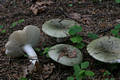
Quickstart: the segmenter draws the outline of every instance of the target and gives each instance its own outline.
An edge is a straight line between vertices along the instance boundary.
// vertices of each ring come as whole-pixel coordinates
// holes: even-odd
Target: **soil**
[[[25,68],[30,64],[29,59],[26,57],[15,58],[15,59],[7,57],[5,54],[5,45],[8,40],[10,34],[14,31],[22,29],[26,26],[29,25],[34,25],[39,27],[41,31],[41,41],[36,48],[40,48],[40,51],[36,51],[38,56],[39,56],[39,60],[42,72],[37,71],[33,71],[32,73],[27,75],[26,77],[31,79],[32,80],[66,80],[68,76],[71,76],[74,72],[72,67],[65,66],[53,61],[49,58],[44,55],[40,54],[44,51],[45,47],[50,47],[58,43],[55,38],[49,36],[42,32],[41,28],[43,23],[48,20],[56,18],[65,19],[72,19],[76,21],[81,25],[83,29],[81,33],[80,34],[83,38],[85,40],[89,42],[92,40],[87,37],[87,33],[91,32],[96,34],[100,36],[109,35],[110,35],[110,31],[115,25],[120,23],[120,5],[114,2],[116,1],[112,0],[104,0],[101,2],[95,2],[88,0],[46,0],[47,2],[49,1],[53,1],[48,3],[44,3],[45,0],[0,0],[0,23],[3,27],[0,31],[5,30],[7,31],[3,33],[1,31],[0,36],[0,80],[17,80],[22,77],[23,77],[23,73],[24,69]],[[94,72],[95,73],[95,77],[88,77],[84,80],[105,80],[105,78],[115,78],[115,80],[120,80],[119,72],[120,72],[119,66],[120,66],[119,64],[111,64],[100,62],[92,58],[88,53],[85,46],[85,48],[81,49],[81,53],[82,52],[84,56],[84,60],[82,61],[89,61],[90,65],[88,69]],[[36,4],[36,1],[41,2],[43,2],[37,8],[38,12],[34,12],[34,14],[30,8],[31,6]],[[11,27],[13,23],[24,18],[24,22],[21,23],[16,25],[15,27]],[[102,76],[107,69],[111,72],[111,75],[106,76]],[[72,44],[73,45],[69,40],[69,38],[60,43]],[[44,68],[48,68],[47,70]]]

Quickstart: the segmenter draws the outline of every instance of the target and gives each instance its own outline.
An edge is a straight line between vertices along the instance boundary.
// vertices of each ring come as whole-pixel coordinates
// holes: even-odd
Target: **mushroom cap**
[[[50,48],[49,52],[48,53],[49,57],[55,61],[64,65],[69,66],[74,66],[72,65],[81,63],[83,58],[80,50],[70,45],[66,44],[58,44]],[[76,57],[71,58],[67,56],[64,56],[60,57],[60,59],[59,56],[60,56],[61,52],[59,52],[65,48],[65,47],[71,52],[73,52],[75,49],[76,53]],[[59,60],[58,61],[58,57],[59,59]],[[69,52],[68,54],[70,54]]]
[[[75,26],[73,25],[78,25],[78,23],[72,20],[68,20],[62,19],[64,20],[58,19],[52,19],[50,20],[45,22],[42,26],[42,31],[48,35],[52,37],[61,38],[68,37],[69,36],[68,32],[70,27]]]
[[[34,47],[36,44],[37,46],[38,41],[39,43],[40,37],[40,29],[35,26],[31,25],[26,26],[23,30],[14,31],[10,36],[8,41],[5,46],[6,48],[6,52],[8,56],[18,57],[23,55],[23,52],[22,47],[27,44],[29,44]]]
[[[26,33],[27,40],[27,44],[31,44],[33,47],[37,45],[40,40],[40,30],[37,26],[29,25],[27,26],[23,29]]]
[[[23,48],[21,48],[18,46],[20,45],[15,42],[8,41],[5,46],[6,47],[6,51],[4,52],[8,55],[6,56],[17,57],[22,56],[24,53],[22,49]]]
[[[89,44],[87,47],[87,50],[90,55],[97,60],[108,63],[116,63],[118,61],[119,63],[120,57],[120,39],[118,38],[117,38],[110,36],[105,36],[103,37],[102,37],[98,39],[94,40],[90,43]]]

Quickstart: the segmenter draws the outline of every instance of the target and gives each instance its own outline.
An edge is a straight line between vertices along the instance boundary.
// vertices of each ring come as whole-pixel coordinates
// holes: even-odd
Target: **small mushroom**
[[[64,20],[60,19],[52,19],[50,20],[45,22],[42,26],[42,31],[48,35],[52,37],[58,38],[57,39],[58,41],[58,43],[60,38],[64,38],[69,36],[68,32],[70,27],[75,26],[73,25],[78,25],[78,23],[72,20],[70,20],[62,19]]]
[[[120,63],[120,39],[118,38],[117,38],[110,36],[106,36],[99,38],[95,40],[94,40],[90,43],[89,44],[87,47],[87,50],[90,55],[97,60],[108,63]]]
[[[49,57],[55,61],[64,65],[69,66],[74,66],[72,65],[81,63],[82,59],[82,55],[80,50],[70,45],[66,44],[58,44],[54,46],[50,48],[50,49],[48,53]]]
[[[15,57],[19,57],[24,55],[24,52],[26,52],[29,57],[31,60],[30,60],[35,66],[35,62],[38,61],[37,55],[33,48],[32,47],[36,46],[40,39],[40,29],[35,26],[31,25],[26,26],[23,30],[14,31],[10,36],[8,41],[5,46],[6,50],[5,52],[7,55],[8,56]]]

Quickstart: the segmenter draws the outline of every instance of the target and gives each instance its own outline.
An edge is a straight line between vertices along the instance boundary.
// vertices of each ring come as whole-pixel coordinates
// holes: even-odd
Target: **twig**
[[[82,23],[78,20],[73,18],[65,12],[63,8],[61,7],[58,9],[62,12],[60,13],[63,13],[64,16],[68,18],[72,19],[78,22],[78,23]]]
[[[115,27],[111,27],[109,28],[103,29],[96,32],[96,34],[99,34],[108,32]]]

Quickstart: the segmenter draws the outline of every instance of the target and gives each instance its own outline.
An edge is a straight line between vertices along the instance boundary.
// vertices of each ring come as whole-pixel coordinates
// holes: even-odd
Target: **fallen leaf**
[[[37,1],[36,4],[40,6],[46,5],[50,5],[55,2],[49,1],[43,1],[41,2]]]
[[[60,58],[64,56],[67,56],[69,58],[75,58],[77,55],[76,50],[71,51],[68,49],[66,48],[68,47],[64,47],[64,49],[60,50],[60,53],[57,59],[58,62]]]
[[[62,53],[60,53],[57,59],[58,62],[60,58],[66,55],[65,54],[63,51]]]
[[[41,73],[41,69],[42,69],[38,61],[36,61],[34,71]]]
[[[48,6],[52,4],[54,2],[50,1],[40,1],[42,2],[38,1],[30,7],[30,11],[31,9],[32,11],[36,16],[38,13],[38,12],[42,12],[46,10]]]
[[[76,50],[72,50],[74,51],[70,52],[70,54],[68,54],[69,59],[70,58],[74,58],[78,55],[77,54]]]
[[[105,73],[105,69],[100,69],[99,71],[103,73],[104,71]]]
[[[47,65],[43,65],[43,72],[42,70],[43,77],[44,79],[48,78],[53,71],[53,70],[55,67],[56,66],[52,63],[48,63]]]
[[[32,11],[36,16],[38,12],[37,6],[32,5],[30,8],[31,11],[32,9]]]
[[[69,16],[70,14],[71,18],[76,19],[76,20],[81,19],[81,15],[78,13],[70,13]]]
[[[29,74],[32,73],[35,67],[33,64],[28,65],[30,66],[24,67],[23,68],[24,72],[23,73],[23,77],[25,77]]]

